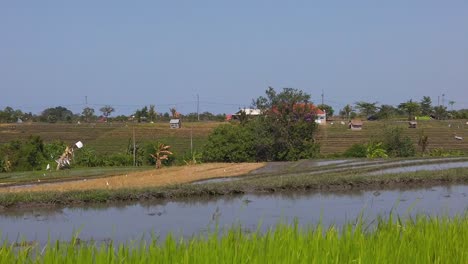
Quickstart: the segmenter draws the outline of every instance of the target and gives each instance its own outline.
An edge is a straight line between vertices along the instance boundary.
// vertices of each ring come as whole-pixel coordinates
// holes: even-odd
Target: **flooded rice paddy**
[[[392,211],[402,217],[413,216],[417,214],[434,215],[445,215],[464,214],[468,208],[468,184],[414,189],[406,189],[340,192],[334,193],[315,192],[311,193],[300,192],[265,195],[224,196],[218,199],[208,198],[192,198],[185,200],[163,200],[147,202],[79,207],[31,209],[8,209],[0,212],[0,226],[2,238],[9,241],[27,240],[44,243],[48,240],[69,240],[74,232],[78,232],[81,240],[89,240],[122,242],[141,239],[142,237],[149,238],[153,235],[163,238],[170,232],[178,236],[188,237],[198,234],[203,234],[217,226],[228,227],[240,223],[245,230],[256,230],[259,224],[265,229],[282,221],[292,221],[296,218],[302,226],[321,222],[325,225],[340,225],[356,219],[361,213],[364,220],[370,223],[379,215],[388,216]]]

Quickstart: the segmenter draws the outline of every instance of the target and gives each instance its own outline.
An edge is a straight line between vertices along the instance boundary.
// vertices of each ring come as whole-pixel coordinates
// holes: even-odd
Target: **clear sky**
[[[363,100],[395,105],[410,99],[419,101],[424,95],[431,96],[434,104],[445,94],[445,105],[450,100],[456,101],[455,108],[468,108],[468,1],[449,0],[445,1],[420,0],[364,1],[263,1],[257,0],[213,1],[119,1],[115,0],[41,1],[6,0],[0,2],[0,107],[11,106],[36,113],[47,107],[65,106],[76,112],[81,112],[87,95],[89,105],[97,109],[105,103],[114,106],[119,114],[128,114],[144,105],[155,104],[158,112],[166,112],[174,105],[181,113],[196,112],[197,93],[200,99],[200,110],[218,113],[230,113],[251,104],[253,98],[263,95],[268,85],[277,88],[290,87],[302,89],[312,95],[312,101],[320,104],[322,89],[325,94],[325,103],[332,105],[337,112],[345,104]]]

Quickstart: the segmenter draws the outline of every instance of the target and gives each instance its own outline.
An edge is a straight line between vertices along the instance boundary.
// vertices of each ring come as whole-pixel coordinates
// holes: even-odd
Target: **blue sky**
[[[0,1],[0,107],[11,106],[36,113],[45,108],[61,105],[80,113],[87,95],[89,105],[96,108],[106,104],[114,105],[118,114],[128,114],[144,105],[155,104],[158,111],[163,112],[174,106],[182,113],[196,112],[197,93],[200,98],[200,110],[218,113],[230,113],[250,104],[252,99],[262,95],[269,85],[276,88],[291,87],[301,89],[312,95],[312,101],[318,103],[323,89],[325,94],[325,102],[338,110],[346,104],[362,100],[394,105],[410,99],[419,101],[424,95],[431,96],[434,104],[445,94],[445,104],[450,100],[456,101],[455,108],[468,108],[468,1],[412,1],[408,0],[378,1],[117,1],[42,1]]]

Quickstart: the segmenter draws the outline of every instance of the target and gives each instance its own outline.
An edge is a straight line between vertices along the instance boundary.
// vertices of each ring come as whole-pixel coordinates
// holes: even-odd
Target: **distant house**
[[[236,114],[228,115],[226,117],[226,121],[235,120],[241,119],[240,118],[242,113],[244,112],[246,116],[257,116],[261,115],[261,111],[260,109],[244,108],[235,113]]]
[[[354,130],[362,130],[363,122],[360,120],[351,120],[349,123],[349,129]]]
[[[315,122],[318,124],[325,125],[326,123],[326,112],[318,108],[314,108],[315,114],[316,115]]]
[[[181,120],[179,119],[171,119],[169,123],[170,123],[170,128],[172,129],[176,129],[181,128]]]

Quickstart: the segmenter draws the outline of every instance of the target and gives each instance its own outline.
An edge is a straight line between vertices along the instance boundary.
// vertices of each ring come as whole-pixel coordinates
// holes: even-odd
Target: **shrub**
[[[115,153],[107,157],[103,160],[104,166],[132,166],[133,164],[133,156],[125,153]]]
[[[210,162],[214,161],[223,162],[242,162],[255,161],[256,152],[253,145],[254,140],[254,136],[251,130],[244,126],[229,124],[225,124],[216,128],[210,135],[207,143],[204,148],[202,156],[204,161]]]
[[[346,157],[347,157],[363,158],[367,156],[367,148],[365,144],[361,144],[357,143],[355,144],[354,144],[345,151],[343,155]]]
[[[43,164],[44,164],[46,159],[44,151],[44,144],[42,139],[38,136],[31,136],[25,141],[15,140],[1,146],[0,151],[0,156],[3,161],[2,164],[3,170],[8,169],[8,170],[19,171],[33,170],[40,169]]]
[[[384,131],[383,145],[388,154],[393,157],[408,157],[415,156],[416,152],[412,140],[407,136],[402,136],[402,128],[395,127],[395,128],[388,129]]]
[[[74,164],[79,166],[92,167],[103,166],[104,164],[102,158],[98,157],[93,149],[90,148],[85,146],[75,153],[74,160]]]

